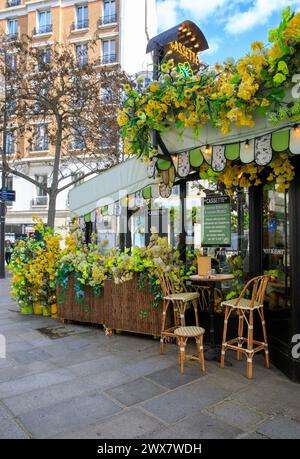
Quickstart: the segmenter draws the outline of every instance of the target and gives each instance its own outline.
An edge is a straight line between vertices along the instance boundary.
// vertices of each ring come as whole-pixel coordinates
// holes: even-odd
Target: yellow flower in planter
[[[160,85],[157,83],[154,83],[150,84],[149,88],[151,92],[154,92],[160,89]]]

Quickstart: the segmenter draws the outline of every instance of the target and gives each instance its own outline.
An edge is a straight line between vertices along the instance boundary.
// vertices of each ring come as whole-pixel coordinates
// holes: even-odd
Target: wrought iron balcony
[[[52,24],[47,24],[45,25],[41,25],[37,27],[35,27],[33,31],[33,35],[43,34],[47,33],[51,33],[52,31]]]
[[[98,27],[100,27],[104,25],[116,23],[117,21],[117,14],[112,14],[114,15],[108,15],[100,17],[98,21]]]
[[[7,7],[12,7],[17,6],[21,4],[21,0],[7,0]]]
[[[18,38],[18,32],[13,32],[15,33],[8,33],[5,35],[6,41],[16,41]]]
[[[72,31],[77,30],[85,29],[89,27],[89,21],[90,20],[87,19],[78,21],[72,23],[71,28]]]

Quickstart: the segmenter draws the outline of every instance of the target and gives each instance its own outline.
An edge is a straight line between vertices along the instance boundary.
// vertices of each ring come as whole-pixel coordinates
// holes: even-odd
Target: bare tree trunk
[[[57,193],[50,193],[49,196],[49,202],[48,211],[47,224],[50,228],[54,228],[55,224],[56,206]]]
[[[55,148],[55,154],[53,168],[53,176],[52,183],[49,190],[49,200],[48,215],[47,224],[50,228],[54,228],[55,224],[56,205],[56,201],[58,193],[59,178],[60,162],[61,155],[62,135],[62,125],[60,117],[56,117],[57,127],[57,134]]]

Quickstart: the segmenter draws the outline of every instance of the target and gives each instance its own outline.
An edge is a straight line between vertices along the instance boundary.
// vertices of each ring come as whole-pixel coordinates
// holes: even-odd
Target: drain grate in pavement
[[[47,327],[35,329],[38,331],[42,334],[52,339],[57,339],[62,338],[73,335],[77,335],[87,333],[91,331],[87,329],[86,330],[77,328],[76,329],[63,326],[55,326],[53,327]]]

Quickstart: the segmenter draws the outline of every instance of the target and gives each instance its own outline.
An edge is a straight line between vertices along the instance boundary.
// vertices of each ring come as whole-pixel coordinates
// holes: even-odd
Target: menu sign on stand
[[[231,247],[231,202],[229,196],[210,196],[203,199],[202,207],[201,242],[202,247]]]

